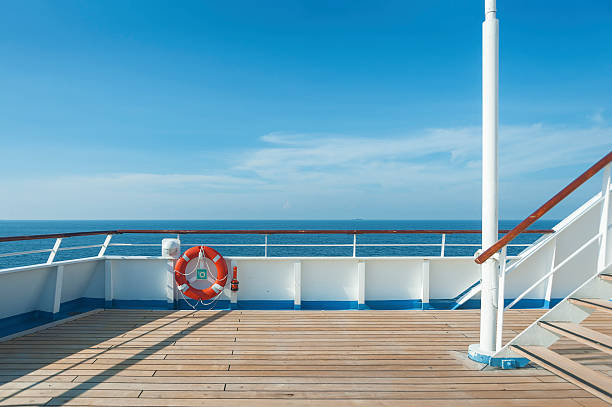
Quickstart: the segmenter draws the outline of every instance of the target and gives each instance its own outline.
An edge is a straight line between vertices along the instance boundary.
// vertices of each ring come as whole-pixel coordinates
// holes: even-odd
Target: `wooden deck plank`
[[[578,324],[563,322],[547,322],[541,321],[539,325],[557,334],[566,336],[568,338],[608,353],[612,354],[612,337],[603,333]]]
[[[604,311],[612,314],[612,302],[608,300],[596,299],[598,298],[578,299],[572,298],[568,300],[570,303],[584,307],[595,309],[600,311]]]
[[[422,392],[427,391],[436,392],[476,391],[559,390],[577,390],[576,386],[568,382],[546,383],[542,382],[522,383],[441,383],[434,384],[428,383],[397,384],[379,383],[241,383],[179,383],[154,383],[134,382],[126,383],[106,382],[74,382],[70,383],[60,382],[45,383],[21,382],[7,383],[0,386],[0,396],[8,394],[12,392],[16,394],[20,391],[43,390],[69,390],[76,389],[80,391],[88,390],[117,390],[174,391],[179,386],[182,391],[243,391],[276,392],[357,392]]]
[[[612,378],[590,369],[547,348],[536,346],[520,346],[516,345],[511,347],[512,350],[556,373],[560,376],[605,400],[612,404]]]
[[[465,357],[467,346],[478,341],[479,310],[441,311],[169,311],[107,310],[0,344],[0,405],[41,404],[55,405],[158,406],[288,406],[308,404],[314,406],[463,406],[506,406],[597,407],[601,405],[591,394],[543,369],[496,370],[484,371]],[[504,336],[509,338],[533,322],[545,310],[512,310],[506,314]],[[605,359],[584,353],[582,345],[567,343],[563,351],[584,358],[606,370],[612,370]],[[595,313],[587,320],[603,333],[610,330],[611,317]]]
[[[262,407],[291,407],[308,405],[310,407],[402,407],[408,406],[421,407],[449,407],[449,400],[416,400],[412,401],[402,400],[308,400],[306,405],[303,400],[284,399],[280,400],[268,399],[222,399],[218,400],[210,399],[204,404],[208,407],[241,407],[245,406]],[[166,406],[181,407],[200,407],[204,405],[202,399],[165,399],[143,398],[130,399],[112,398],[81,398],[77,399],[63,398],[54,398],[46,404],[52,406],[66,405],[73,406],[150,407],[162,407]],[[546,399],[490,399],[470,400],[466,399],[453,401],[453,406],[464,407],[595,407],[602,406],[597,404],[589,405],[584,403],[593,399],[581,399],[558,399],[554,400]]]

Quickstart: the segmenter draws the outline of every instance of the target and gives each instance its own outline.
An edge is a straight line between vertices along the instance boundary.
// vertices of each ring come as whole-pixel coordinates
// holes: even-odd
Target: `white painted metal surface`
[[[105,297],[105,302],[107,303],[111,302],[114,298],[114,289],[113,272],[112,268],[113,264],[113,260],[106,260],[104,263],[105,291],[104,289]]]
[[[602,188],[601,190],[604,197],[603,198],[601,211],[599,228],[600,244],[597,267],[599,271],[603,270],[608,264],[607,245],[608,232],[610,216],[609,214],[610,210],[610,195],[606,192],[610,190],[611,184],[611,169],[612,165],[608,164],[603,171]]]
[[[496,0],[485,0],[485,18],[482,28],[482,162],[482,248],[485,249],[493,245],[498,239],[498,89],[498,70],[499,24],[496,15]],[[497,266],[495,259],[491,258],[482,264],[481,312],[480,335],[480,349],[484,352],[492,352],[495,348],[495,338],[497,311],[497,289],[498,285]]]
[[[98,257],[100,257],[104,255],[109,245],[113,235],[112,234],[108,234],[105,239],[103,244],[102,245],[98,254]]]
[[[503,322],[504,310],[505,298],[504,294],[505,280],[507,261],[507,247],[504,247],[501,252],[499,259],[498,291],[498,295],[496,329],[496,345],[495,347],[496,351],[500,350],[502,346]]]
[[[538,320],[580,323],[590,312],[568,303],[568,295],[574,298],[595,298],[608,299],[612,298],[612,284],[598,278],[599,273],[612,271],[608,261],[612,247],[605,242],[610,227],[611,209],[609,204],[611,195],[609,164],[603,172],[602,191],[554,228],[556,233],[544,238],[538,250],[526,251],[510,275],[505,271],[503,275],[521,282],[521,287],[530,282],[524,290],[516,295],[510,294],[514,300],[498,312],[496,343],[496,357],[516,357],[509,349],[510,345],[526,345],[549,346],[557,340],[557,336],[537,325]],[[550,301],[557,294],[564,299],[548,313],[535,322],[506,345],[502,347],[503,311],[512,307],[520,301],[537,291],[536,296],[542,291],[545,301]],[[507,298],[509,293],[505,289],[505,284],[500,284],[499,299]]]
[[[301,308],[301,263],[302,262],[298,261],[293,264],[294,270],[294,308]]]
[[[365,305],[365,263],[361,260],[358,264],[357,273],[358,271],[358,305],[361,306]]]
[[[60,309],[62,293],[63,283],[63,279],[64,265],[58,265],[56,269],[56,273],[55,288],[52,311],[54,314],[58,313]]]
[[[430,261],[428,260],[423,261],[422,270],[421,294],[421,300],[423,304],[428,304],[430,297],[430,291],[429,287],[430,283]]]
[[[56,239],[55,243],[50,253],[48,258],[47,263],[48,264],[52,263],[59,249],[60,245],[62,241],[62,238],[57,238],[59,239]]]
[[[580,323],[595,310],[575,305],[569,302],[568,298],[575,298],[602,299],[607,300],[612,298],[612,283],[599,278],[599,273],[592,276],[585,282],[572,292],[562,301],[510,341],[493,356],[497,358],[508,358],[517,356],[510,350],[510,346],[515,345],[528,345],[548,347],[558,340],[559,336],[539,326],[538,322],[543,321],[556,322],[560,321],[565,322]],[[609,273],[612,272],[612,265],[600,271]]]

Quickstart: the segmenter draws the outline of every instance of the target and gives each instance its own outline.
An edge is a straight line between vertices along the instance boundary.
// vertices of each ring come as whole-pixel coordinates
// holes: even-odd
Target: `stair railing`
[[[502,348],[503,321],[504,311],[515,305],[537,286],[548,279],[545,301],[550,301],[553,275],[581,252],[599,239],[599,248],[597,266],[597,273],[601,272],[608,265],[606,256],[609,219],[611,176],[612,150],[603,157],[511,230],[490,247],[485,250],[476,257],[475,262],[480,265],[499,252],[499,257],[495,256],[498,262],[499,272],[497,322],[496,331],[496,352]],[[603,177],[601,195],[593,204],[602,203],[598,233],[577,249],[560,263],[555,266],[556,238],[552,239],[553,248],[551,270],[529,287],[509,304],[505,307],[505,296],[506,250],[509,243],[519,234],[524,233],[526,229],[587,181],[602,170],[603,168]]]

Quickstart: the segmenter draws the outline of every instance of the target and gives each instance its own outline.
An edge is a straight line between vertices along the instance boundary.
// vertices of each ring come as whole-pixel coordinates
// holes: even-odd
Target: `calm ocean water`
[[[308,221],[300,220],[282,221],[266,220],[262,221],[250,220],[245,221],[217,220],[164,220],[110,221],[81,220],[77,221],[0,221],[0,236],[28,235],[118,229],[228,229],[381,229],[480,229],[480,220],[334,220]],[[185,249],[193,245],[204,244],[212,246],[223,243],[262,244],[265,237],[256,235],[182,235],[181,239]],[[271,235],[267,240],[271,244],[353,244],[353,235],[328,235]],[[269,247],[268,256],[352,256],[352,247]],[[357,256],[436,256],[440,254],[440,247],[357,247]],[[358,235],[357,243],[441,243],[441,234],[404,235]],[[49,249],[53,246],[55,239],[37,240],[0,243],[0,254],[4,253],[42,249]],[[12,267],[45,262],[49,253],[40,253],[0,258],[0,268]],[[125,234],[112,237],[112,243],[160,243],[162,238],[176,235],[144,234]],[[160,255],[161,247],[111,247],[105,253],[112,255]],[[263,256],[263,247],[228,247],[218,246],[218,250],[225,256]],[[101,236],[76,237],[64,239],[61,247],[101,244],[105,238]],[[56,261],[97,255],[99,248],[60,251],[56,257]],[[480,244],[480,234],[447,235],[445,243]],[[447,246],[445,252],[446,256],[472,256],[477,247],[459,247]],[[526,234],[518,237],[513,243],[531,243],[541,235]],[[552,228],[558,221],[544,220],[536,223],[532,228]],[[500,229],[509,229],[515,226],[519,221],[500,221]],[[509,255],[517,254],[522,248],[510,247]]]

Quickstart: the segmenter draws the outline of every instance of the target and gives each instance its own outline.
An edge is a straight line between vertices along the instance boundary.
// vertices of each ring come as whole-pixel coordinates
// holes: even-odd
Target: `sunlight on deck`
[[[211,406],[288,406],[305,403],[312,406],[365,405],[401,406],[412,404],[422,406],[602,406],[606,404],[585,391],[545,370],[533,368],[509,371],[485,370],[465,357],[468,345],[478,341],[479,310],[441,311],[177,311],[106,310],[0,344],[0,405]],[[610,373],[612,362],[610,357],[568,340],[561,340],[553,348],[594,368]],[[506,313],[504,339],[509,339],[542,314],[542,310],[517,310]],[[612,335],[612,317],[595,313],[584,324]]]

